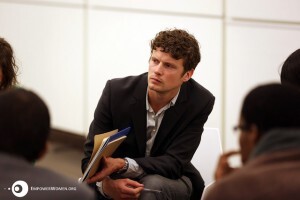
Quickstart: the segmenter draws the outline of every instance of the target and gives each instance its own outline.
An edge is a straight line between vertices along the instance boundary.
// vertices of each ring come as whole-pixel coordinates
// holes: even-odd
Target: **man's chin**
[[[156,92],[161,92],[161,89],[160,91],[159,87],[151,85],[149,85],[148,87],[148,91],[149,90]]]

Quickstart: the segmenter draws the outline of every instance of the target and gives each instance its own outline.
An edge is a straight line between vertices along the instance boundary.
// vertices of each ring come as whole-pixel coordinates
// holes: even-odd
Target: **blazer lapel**
[[[134,101],[134,102],[131,107],[131,114],[137,143],[140,155],[145,155],[146,145],[146,115],[146,101],[147,81],[147,74],[144,78],[143,76],[142,83],[138,84],[136,89],[133,95]]]
[[[159,148],[164,142],[167,138],[172,133],[171,131],[178,122],[182,114],[185,110],[185,106],[184,101],[186,101],[187,97],[187,88],[186,84],[183,84],[181,88],[180,93],[176,102],[175,105],[171,106],[165,113],[161,124],[158,132],[153,146],[151,152],[155,154],[155,152],[159,150]]]

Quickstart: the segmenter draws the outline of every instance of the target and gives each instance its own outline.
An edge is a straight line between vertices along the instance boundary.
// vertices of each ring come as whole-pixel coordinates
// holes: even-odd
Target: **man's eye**
[[[152,60],[154,63],[158,63],[158,60],[157,59],[153,59]]]
[[[173,65],[167,63],[166,65],[165,63],[165,67],[168,68],[173,68]]]

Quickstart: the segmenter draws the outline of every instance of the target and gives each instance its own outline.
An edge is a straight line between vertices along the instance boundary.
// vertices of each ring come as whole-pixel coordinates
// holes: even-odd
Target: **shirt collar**
[[[180,88],[178,92],[179,93],[177,93],[169,103],[168,105],[167,103],[166,107],[165,105],[166,109],[170,108],[170,107],[175,105],[176,102],[180,92]],[[148,90],[147,88],[146,97],[146,109],[148,112],[150,108],[152,109],[150,106],[148,99]]]

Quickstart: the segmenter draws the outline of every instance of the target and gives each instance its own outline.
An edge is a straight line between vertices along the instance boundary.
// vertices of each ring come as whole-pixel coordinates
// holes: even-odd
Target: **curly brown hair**
[[[0,80],[0,90],[3,90],[11,87],[17,84],[17,76],[18,66],[17,66],[15,61],[14,54],[13,50],[11,46],[5,39],[0,37],[0,71],[2,68],[2,75],[3,73],[2,80]]]
[[[151,53],[158,48],[162,48],[162,51],[166,53],[170,53],[173,58],[177,60],[179,59],[183,59],[184,71],[184,73],[192,69],[195,69],[197,65],[200,61],[201,59],[200,50],[198,42],[193,35],[188,33],[187,31],[179,29],[167,29],[167,30],[159,32],[151,42],[150,44],[151,48]]]

